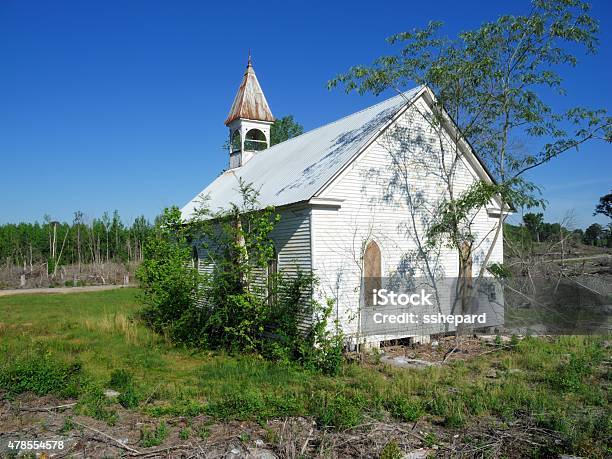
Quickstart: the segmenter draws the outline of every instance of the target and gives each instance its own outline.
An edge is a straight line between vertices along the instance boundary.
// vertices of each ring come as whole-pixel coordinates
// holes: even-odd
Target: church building
[[[272,234],[277,256],[276,268],[290,274],[300,270],[314,273],[319,280],[319,286],[315,294],[320,301],[331,299],[334,305],[333,319],[337,319],[345,335],[355,343],[368,342],[375,344],[385,340],[411,337],[418,341],[426,341],[431,334],[448,331],[440,326],[422,326],[406,327],[396,332],[372,332],[364,328],[360,311],[369,303],[364,294],[364,279],[411,275],[423,276],[423,260],[419,260],[427,229],[437,205],[452,190],[456,197],[477,181],[494,182],[484,164],[466,142],[451,140],[457,138],[453,121],[438,126],[431,122],[436,107],[434,93],[427,87],[419,86],[276,145],[270,147],[270,129],[275,120],[249,58],[247,67],[225,123],[229,131],[228,168],[181,209],[184,220],[189,220],[202,197],[206,196],[211,211],[225,210],[241,200],[238,184],[240,179],[258,189],[260,207],[273,206],[281,217]],[[503,262],[503,234],[495,235],[501,210],[498,202],[494,200],[473,215],[470,271],[477,275],[491,247],[488,264]],[[435,276],[455,278],[461,273],[459,253],[441,243],[427,263]],[[440,305],[441,310],[450,311],[451,305]],[[449,183],[448,169],[452,167],[452,179]]]

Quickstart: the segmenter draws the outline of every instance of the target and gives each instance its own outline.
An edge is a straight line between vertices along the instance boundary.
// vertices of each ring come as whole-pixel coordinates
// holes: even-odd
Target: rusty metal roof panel
[[[274,118],[269,107],[264,94],[261,88],[249,57],[249,62],[238,91],[236,95],[225,124],[228,125],[236,119],[242,118],[253,120],[273,122]]]
[[[218,177],[191,201],[181,209],[184,218],[188,220],[204,196],[208,196],[208,205],[212,211],[226,210],[230,208],[230,203],[241,203],[238,183],[240,178],[254,186],[259,192],[259,204],[262,208],[268,206],[280,206],[309,200],[359,152],[399,110],[417,95],[423,87],[417,87],[403,94],[391,98],[353,114],[256,153],[246,164],[241,167],[226,171]]]

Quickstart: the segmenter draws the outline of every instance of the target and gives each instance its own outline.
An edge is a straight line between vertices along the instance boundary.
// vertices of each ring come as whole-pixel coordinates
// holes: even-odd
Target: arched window
[[[258,151],[266,149],[268,145],[265,134],[261,130],[257,129],[251,129],[246,134],[244,147],[245,151]]]
[[[381,289],[382,283],[382,271],[381,252],[378,244],[374,241],[370,241],[366,246],[364,253],[363,264],[364,290],[364,295],[365,305],[369,306],[373,305],[373,290],[377,290]]]
[[[240,132],[238,129],[232,133],[231,140],[231,152],[233,152],[240,151],[242,147],[241,142],[241,137]]]

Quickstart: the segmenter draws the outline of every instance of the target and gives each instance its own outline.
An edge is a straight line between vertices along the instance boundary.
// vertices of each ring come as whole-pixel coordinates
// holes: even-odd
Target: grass
[[[278,365],[253,356],[232,356],[174,347],[164,338],[153,333],[133,318],[138,308],[135,288],[70,294],[8,296],[0,298],[0,389],[4,389],[6,398],[23,391],[79,398],[78,411],[114,424],[118,405],[154,416],[194,416],[204,413],[218,419],[265,420],[274,417],[298,415],[313,416],[322,427],[345,428],[363,423],[365,417],[390,418],[410,423],[423,416],[451,428],[460,428],[480,416],[492,416],[504,422],[529,417],[542,427],[560,432],[565,441],[560,450],[594,457],[607,455],[610,451],[607,441],[610,436],[608,381],[610,376],[601,364],[611,356],[599,337],[562,337],[552,340],[524,339],[514,349],[488,354],[478,359],[415,371],[400,370],[374,363],[368,366],[347,363],[338,377],[328,377],[298,368]],[[161,420],[155,429],[142,431],[142,444],[152,445],[162,441],[167,433],[166,424]],[[113,388],[122,393],[116,401],[108,401],[101,391],[105,388]],[[486,377],[492,368],[496,370],[498,378]],[[394,456],[393,446],[389,446],[389,457]]]

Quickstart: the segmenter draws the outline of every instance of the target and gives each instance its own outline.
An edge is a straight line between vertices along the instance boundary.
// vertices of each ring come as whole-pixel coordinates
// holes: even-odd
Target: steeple
[[[242,166],[253,156],[254,152],[268,148],[270,139],[270,127],[274,120],[264,94],[260,86],[251,62],[251,55],[249,50],[248,64],[241,83],[225,123],[230,131],[230,169]]]

